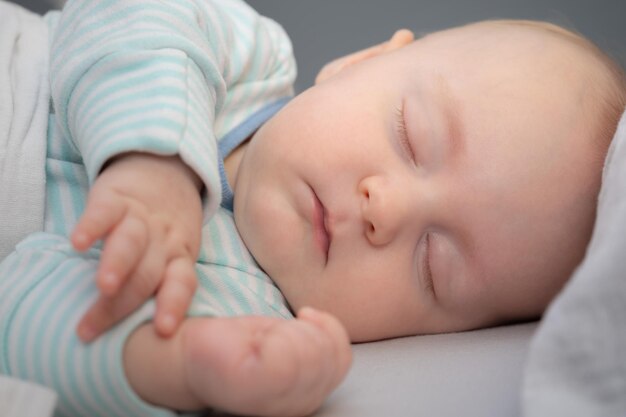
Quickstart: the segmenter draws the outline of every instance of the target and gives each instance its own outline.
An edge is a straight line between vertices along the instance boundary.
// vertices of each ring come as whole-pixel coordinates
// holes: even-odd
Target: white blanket
[[[626,416],[626,112],[622,118],[606,159],[596,221],[593,236],[584,259],[564,289],[550,306],[531,344],[526,370],[523,392],[524,415],[528,417]]]
[[[14,245],[29,233],[43,229],[46,137],[49,107],[48,56],[48,29],[42,18],[20,7],[0,0],[0,261],[13,249]]]

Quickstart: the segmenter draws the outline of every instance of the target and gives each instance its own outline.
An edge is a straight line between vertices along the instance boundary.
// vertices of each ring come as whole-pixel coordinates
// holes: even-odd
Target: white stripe
[[[98,2],[92,1],[94,2],[83,2],[82,6],[77,2],[72,2],[67,5],[59,17],[64,19],[60,20],[65,23],[66,21],[73,22],[83,22],[90,16],[94,14],[93,10],[100,5]],[[60,44],[67,42],[69,37],[73,36],[75,27],[67,24],[59,25],[59,19],[57,19],[56,30],[54,42]]]
[[[78,55],[77,50],[83,49],[89,52],[93,51],[93,45],[99,45],[101,39],[107,39],[110,35],[118,30],[123,33],[129,26],[129,19],[128,10],[136,5],[129,1],[120,1],[103,9],[100,2],[90,2],[94,5],[90,10],[85,9],[81,16],[77,16],[70,20],[73,24],[66,24],[66,15],[75,11],[76,7],[67,7],[63,12],[57,36],[53,41],[54,55],[52,59],[52,70],[56,72],[74,56]],[[134,19],[133,26],[137,25],[144,28],[156,26],[151,22],[146,22]],[[152,16],[160,13],[145,6],[144,11],[150,11]],[[108,19],[113,13],[125,17],[117,19]],[[103,20],[109,20],[108,25],[102,25]],[[56,47],[65,46],[58,51]],[[100,10],[95,11],[96,7]]]
[[[75,271],[70,270],[66,276],[58,277],[54,273],[45,277],[36,293],[32,294],[29,301],[22,306],[16,317],[14,329],[30,329],[30,338],[36,338],[38,333],[44,335],[41,339],[45,342],[41,344],[35,344],[39,351],[38,355],[45,355],[41,363],[48,366],[47,373],[50,379],[44,382],[51,385],[61,393],[65,393],[66,398],[70,392],[67,380],[61,372],[60,386],[53,384],[52,375],[52,369],[57,367],[71,372],[71,370],[64,367],[59,363],[62,358],[51,357],[53,343],[52,338],[57,335],[61,335],[59,340],[63,341],[69,339],[69,332],[73,330],[74,326],[68,323],[61,322],[60,318],[66,310],[77,307],[74,303],[75,293],[81,290],[81,282],[90,283],[85,280],[79,280],[77,286],[73,285]],[[81,415],[88,415],[71,394],[68,398],[72,407],[79,410]],[[23,356],[23,347],[14,346],[14,361],[23,362],[19,358]],[[28,316],[29,309],[36,309],[33,322],[29,323],[24,322],[25,316]],[[68,283],[64,282],[60,287],[54,284],[51,280],[60,278],[67,279]],[[45,290],[45,296],[36,299],[32,296]],[[65,300],[62,306],[58,304],[59,299]],[[18,339],[14,333],[11,338],[16,342]],[[69,290],[69,292],[58,294],[63,289]],[[42,298],[44,300],[41,304],[37,305]],[[62,348],[59,352],[66,352]],[[24,359],[29,362],[28,357]],[[63,261],[57,267],[61,266]]]
[[[201,32],[195,27],[190,26],[188,21],[181,20],[176,16],[163,11],[147,7],[140,13],[147,19],[159,18],[162,22],[148,21],[140,21],[136,18],[137,11],[127,15],[125,19],[114,20],[96,30],[92,30],[89,34],[76,39],[71,44],[71,48],[66,48],[53,59],[52,68],[55,73],[62,68],[72,68],[79,62],[85,59],[85,55],[89,56],[93,53],[92,45],[100,43],[104,39],[109,40],[109,44],[121,42],[127,45],[142,38],[149,39],[159,35],[173,32],[182,36],[206,55],[215,55],[213,51],[202,36]],[[85,21],[84,26],[101,24],[103,18],[107,20],[107,15],[116,13],[120,10],[133,8],[134,4],[120,3],[109,9],[104,13],[95,14]],[[112,33],[116,33],[114,37],[110,37]],[[86,52],[80,53],[81,48]]]
[[[108,381],[108,385],[114,385],[116,381],[110,381],[109,367],[107,367],[107,371],[104,375],[98,371],[102,368],[102,360],[107,361],[104,363],[112,363],[119,362],[119,358],[111,359],[113,349],[112,345],[117,342],[112,340],[111,334],[105,339],[101,340],[93,346],[93,353],[88,363],[92,373],[94,376],[93,381],[93,385],[89,384],[91,389],[98,393],[103,399],[108,399],[109,408],[102,410],[101,417],[107,417],[116,415],[120,417],[124,417],[134,408],[127,403],[126,396],[119,393],[111,393],[104,381]]]
[[[77,297],[90,286],[95,290],[93,273],[96,269],[91,265],[83,263],[75,266],[67,275],[67,279],[74,282],[73,288],[63,300],[63,308],[56,308],[56,312],[51,317],[56,324],[51,332],[47,332],[46,339],[50,340],[54,333],[60,333],[59,357],[49,357],[50,366],[57,369],[56,375],[60,375],[60,385],[57,389],[64,394],[63,399],[68,402],[76,409],[80,410],[80,415],[93,415],[92,410],[99,408],[96,401],[92,396],[92,389],[81,376],[84,375],[80,367],[71,366],[73,361],[85,354],[80,350],[70,349],[71,341],[75,338],[76,326],[78,320],[85,310],[86,306],[95,299],[96,291],[90,291],[92,298]],[[68,323],[61,322],[59,317],[64,316],[67,310],[73,311],[72,320]],[[78,387],[78,392],[71,388],[72,384]],[[46,308],[42,313],[50,312],[50,308]],[[70,350],[73,354],[68,358]],[[82,403],[77,400],[82,397]]]
[[[42,270],[49,268],[44,260],[38,257],[33,253],[28,253],[23,255],[10,255],[11,259],[7,258],[6,269],[3,267],[0,271],[0,275],[5,285],[0,290],[0,294],[4,294],[3,301],[4,309],[11,305],[11,313],[13,313],[13,307],[16,307],[15,302],[22,299],[22,293],[32,284],[29,279],[40,275]],[[9,362],[14,364],[14,357],[10,354],[20,350],[21,346],[16,346],[17,340],[9,338],[7,334],[1,337],[7,337],[7,340],[2,342],[7,344]],[[5,323],[13,329],[14,322]],[[3,320],[10,319],[6,315]],[[2,329],[3,331],[10,329]]]
[[[96,83],[95,88],[91,88],[94,84],[89,82],[82,82],[77,85],[72,95],[69,106],[72,108],[79,102],[84,103],[91,103],[95,96],[101,95],[106,90],[112,90],[107,94],[103,98],[99,98],[98,104],[92,106],[86,111],[81,111],[81,120],[76,121],[72,121],[71,126],[75,126],[78,131],[85,121],[89,121],[94,117],[98,117],[92,113],[99,113],[104,108],[108,108],[110,103],[121,98],[138,94],[150,90],[154,87],[140,83],[124,89],[116,90],[110,89],[119,83],[131,78],[137,77],[139,79],[146,77],[153,73],[165,71],[180,71],[181,77],[184,75],[184,67],[178,64],[167,62],[169,63],[160,64],[158,68],[149,67],[134,71],[122,77],[108,78],[104,81]],[[101,65],[89,75],[89,79],[98,80],[103,76],[95,72],[104,72],[109,65]],[[159,81],[164,86],[181,86],[180,81],[173,78],[167,80]],[[119,61],[115,61],[116,65],[108,70],[119,68]]]
[[[154,98],[135,98],[130,101],[126,101],[117,105],[112,108],[111,103],[126,96],[139,95],[148,91],[154,90],[154,86],[140,84],[130,89],[114,93],[107,96],[89,108],[89,110],[80,115],[80,118],[75,125],[75,131],[78,137],[83,138],[89,134],[93,126],[97,126],[102,120],[117,112],[123,114],[123,112],[147,105],[151,105],[155,103]],[[163,104],[170,104],[184,108],[185,101],[179,97],[173,96],[163,100]],[[176,87],[183,88],[180,81],[171,79],[159,81],[160,87]]]
[[[165,108],[167,109],[161,109],[156,113],[147,114],[142,113],[125,116],[116,110],[107,113],[107,115],[118,115],[117,119],[108,123],[104,129],[91,132],[91,142],[107,147],[112,143],[119,141],[118,137],[128,136],[129,133],[133,136],[139,134],[146,134],[143,132],[152,132],[148,135],[158,138],[162,138],[168,141],[180,142],[179,132],[169,129],[165,130],[161,127],[147,129],[143,127],[132,132],[116,132],[112,132],[126,125],[152,120],[153,121],[166,120],[184,127],[185,123],[185,115],[180,112]],[[98,153],[100,146],[94,146],[91,151]]]

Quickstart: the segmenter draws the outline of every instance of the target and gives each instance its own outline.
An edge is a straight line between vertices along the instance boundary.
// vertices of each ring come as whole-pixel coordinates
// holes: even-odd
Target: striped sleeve
[[[118,154],[131,151],[140,151],[163,155],[179,155],[203,180],[207,193],[204,197],[205,219],[215,212],[221,199],[217,144],[213,127],[215,116],[225,97],[226,86],[223,75],[228,64],[220,11],[201,0],[70,0],[64,9],[52,41],[51,58],[51,84],[53,103],[61,129],[81,154],[92,184],[107,160]]]
[[[292,97],[294,93],[293,86],[296,76],[296,65],[290,40],[283,28],[275,21],[260,15],[243,1],[231,0],[205,0],[203,4],[212,4],[220,9],[229,20],[228,31],[224,37],[228,54],[224,77],[227,87],[227,94],[216,118],[214,128],[219,141],[233,136],[229,135],[248,121],[251,116],[260,112],[276,103]]]
[[[151,300],[92,344],[84,344],[77,338],[75,329],[81,315],[98,296],[92,276],[97,268],[99,253],[94,248],[78,257],[65,237],[37,232],[18,244],[17,249],[0,264],[0,367],[0,373],[35,382],[53,388],[59,399],[54,417],[178,417],[176,413],[147,403],[138,396],[127,381],[123,364],[123,351],[126,341],[133,330],[152,316],[154,306]],[[0,415],[5,416],[4,409],[0,408]]]

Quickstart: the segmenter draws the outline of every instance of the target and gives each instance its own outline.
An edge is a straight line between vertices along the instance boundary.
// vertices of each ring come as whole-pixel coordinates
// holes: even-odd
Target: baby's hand
[[[161,335],[168,336],[176,330],[190,304],[197,285],[195,263],[199,252],[202,223],[202,210],[199,189],[202,183],[179,158],[133,153],[116,158],[99,175],[90,191],[86,209],[71,235],[72,245],[79,251],[88,250],[98,239],[104,239],[104,247],[96,278],[100,296],[82,318],[78,326],[79,338],[89,342],[135,310],[156,293],[156,307],[155,326]]]
[[[186,323],[182,346],[187,385],[200,404],[209,405],[232,413],[257,416],[290,417],[308,415],[317,409],[334,388],[338,386],[347,373],[351,362],[350,343],[346,332],[340,323],[331,315],[308,308],[300,310],[297,320],[288,320],[256,316],[214,319],[193,319]]]

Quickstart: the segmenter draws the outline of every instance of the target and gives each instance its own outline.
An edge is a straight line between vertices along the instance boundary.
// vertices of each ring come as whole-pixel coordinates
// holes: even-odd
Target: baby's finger
[[[114,297],[101,296],[87,312],[80,321],[78,328],[79,337],[87,343],[92,340],[140,307],[149,297],[153,295],[161,276],[164,266],[162,253],[157,250],[150,250],[150,244],[140,264],[133,273],[131,278],[120,288]]]
[[[171,261],[167,267],[164,279],[158,291],[156,299],[157,307],[155,322],[156,329],[159,334],[166,337],[172,335],[181,323],[186,313],[194,295],[197,285],[197,279],[195,269],[195,264],[188,258],[180,257]]]
[[[97,240],[102,238],[121,220],[125,213],[126,209],[125,205],[121,204],[115,204],[97,196],[89,198],[85,211],[79,220],[72,233],[71,237],[71,241],[75,249],[81,251],[89,249]]]
[[[125,291],[114,298],[101,297],[91,306],[81,319],[77,327],[77,332],[80,339],[87,343],[92,341],[140,306],[144,299],[137,297],[133,292]]]
[[[137,267],[144,255],[148,245],[148,229],[145,223],[139,219],[130,215],[126,215],[119,225],[111,232],[106,240],[97,277],[97,284],[102,293],[107,296],[113,296],[121,287]]]

